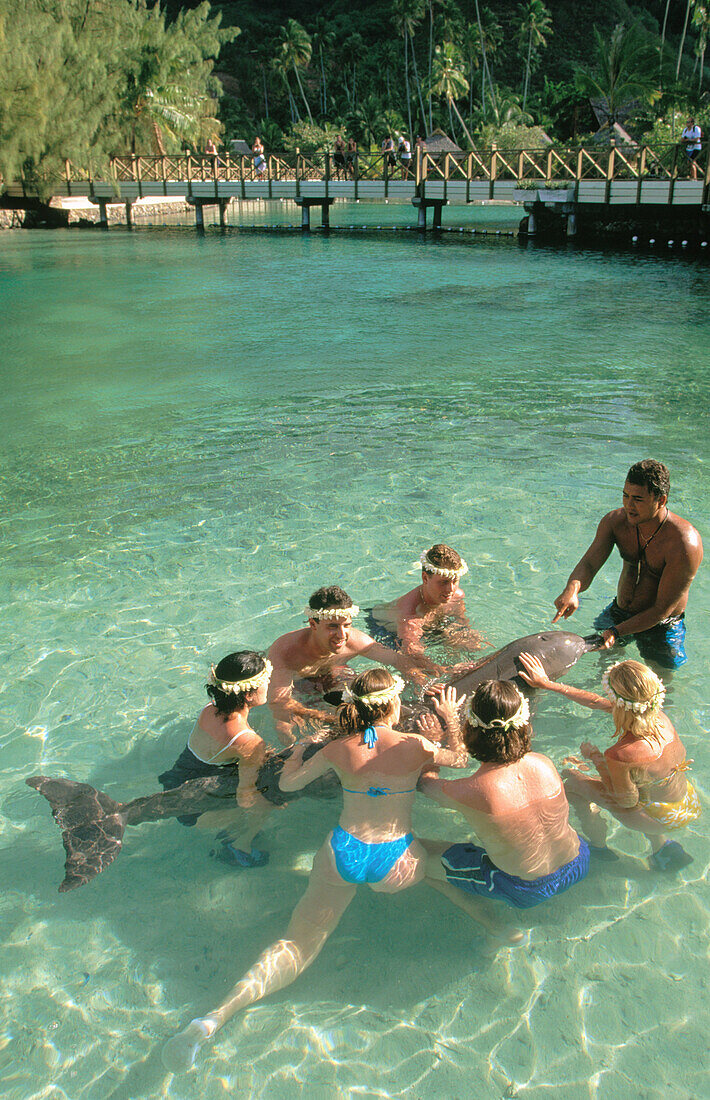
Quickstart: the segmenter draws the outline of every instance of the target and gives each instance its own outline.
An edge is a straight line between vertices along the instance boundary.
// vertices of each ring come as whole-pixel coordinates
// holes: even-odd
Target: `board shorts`
[[[625,646],[630,641],[635,641],[642,657],[647,660],[652,660],[665,668],[678,669],[688,661],[684,646],[686,634],[685,617],[683,612],[680,616],[671,617],[640,633],[625,635],[617,640],[615,645]],[[631,617],[631,613],[623,611],[615,599],[594,620],[594,627],[601,632],[624,622]]]
[[[385,647],[396,650],[401,649],[401,641],[397,635],[390,629],[379,622],[374,617],[371,609],[363,609],[365,620],[365,625],[367,633],[376,641]]]
[[[506,873],[495,866],[484,849],[469,843],[451,845],[440,857],[445,871],[447,881],[464,892],[503,901],[510,906],[519,909],[531,908],[565,891],[585,877],[589,869],[590,852],[588,844],[580,837],[579,853],[573,860],[547,875],[529,881]]]

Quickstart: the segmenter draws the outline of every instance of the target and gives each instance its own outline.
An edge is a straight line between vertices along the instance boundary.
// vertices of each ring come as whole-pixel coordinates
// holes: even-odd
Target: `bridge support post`
[[[103,229],[108,229],[107,201],[103,200],[98,200],[99,210],[99,226]]]
[[[226,209],[229,203],[229,200],[223,199],[219,201],[219,219],[220,227],[224,229],[226,226]]]
[[[300,196],[295,199],[296,204],[301,207],[301,227],[302,231],[306,232],[310,231],[310,213],[311,207],[317,206],[321,206],[321,227],[327,230],[330,226],[329,215],[329,208],[335,200],[331,197],[306,197]]]
[[[199,232],[204,232],[204,214],[203,203],[198,201],[194,201],[195,213],[195,221],[196,227]]]
[[[131,202],[127,201],[125,204],[125,209],[126,223],[127,227],[131,228],[133,227],[132,206]]]
[[[535,216],[534,212],[531,209],[528,213],[528,217],[527,236],[535,236],[537,231]]]
[[[441,228],[443,206],[447,204],[447,200],[441,199],[432,199],[415,196],[411,201],[418,211],[418,219],[417,228],[421,231],[426,231],[427,226],[426,221],[426,212],[429,207],[433,208],[432,221],[432,229],[439,232]]]
[[[572,237],[576,236],[577,230],[577,215],[575,210],[567,215],[566,224],[566,233],[567,237]]]

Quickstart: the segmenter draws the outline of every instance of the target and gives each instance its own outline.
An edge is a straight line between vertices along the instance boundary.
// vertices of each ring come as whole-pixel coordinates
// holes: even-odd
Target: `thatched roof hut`
[[[425,137],[426,152],[434,156],[447,154],[464,156],[463,150],[448,137],[441,129],[437,128],[430,134]]]
[[[252,150],[246,141],[242,139],[232,139],[229,144],[229,151],[231,156],[248,156],[252,155]]]

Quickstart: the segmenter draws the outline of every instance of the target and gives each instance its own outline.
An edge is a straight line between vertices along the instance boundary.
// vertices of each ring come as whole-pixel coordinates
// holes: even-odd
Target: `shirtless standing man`
[[[391,603],[377,606],[367,613],[366,623],[375,638],[387,646],[401,646],[401,651],[418,660],[424,655],[422,637],[425,630],[442,627],[443,640],[452,648],[474,651],[481,648],[481,635],[472,629],[465,612],[464,593],[459,584],[460,578],[468,572],[467,564],[456,551],[444,544],[436,544],[421,554],[421,584]]]
[[[268,657],[273,666],[267,701],[271,709],[279,738],[283,744],[290,745],[296,740],[292,728],[305,720],[318,721],[333,721],[334,713],[306,706],[293,697],[294,679],[308,679],[320,693],[343,686],[348,677],[348,670],[343,667],[356,656],[364,656],[375,662],[396,667],[406,678],[422,685],[430,675],[439,676],[445,670],[425,657],[413,660],[401,653],[382,645],[367,634],[352,627],[352,619],[360,612],[349,596],[339,586],[327,586],[314,592],[305,611],[309,626],[281,636],[269,648]]]
[[[623,492],[621,507],[605,515],[600,523],[594,540],[571,574],[563,591],[554,602],[557,610],[552,622],[569,617],[579,606],[579,593],[586,590],[616,545],[624,561],[615,598],[593,623],[603,634],[605,648],[610,648],[619,640],[623,646],[633,637],[643,658],[669,669],[678,668],[687,661],[684,645],[686,630],[684,620],[690,585],[702,561],[703,549],[699,533],[689,522],[670,512],[667,503],[670,487],[669,470],[653,458],[633,464],[629,470]]]
[[[490,910],[490,899],[497,899],[517,909],[530,908],[564,891],[588,874],[590,848],[569,824],[569,805],[561,778],[550,758],[530,751],[532,734],[528,702],[511,681],[487,681],[476,688],[462,734],[469,754],[481,763],[475,774],[451,781],[424,775],[418,787],[427,796],[448,807],[458,810],[476,833],[477,843],[449,843],[421,841],[429,853],[426,881],[490,929],[497,929],[496,915]],[[425,736],[434,729],[432,720],[419,726]]]

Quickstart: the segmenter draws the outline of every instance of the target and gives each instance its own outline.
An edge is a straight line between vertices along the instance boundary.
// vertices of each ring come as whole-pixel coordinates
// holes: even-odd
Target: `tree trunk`
[[[451,98],[450,103],[460,123],[472,150],[474,147],[474,142],[469,132],[454,100]]]
[[[265,66],[262,70],[264,89],[265,115],[265,117],[268,121],[269,117],[268,91],[266,75],[266,71]]]
[[[424,107],[420,81],[418,75],[418,71],[414,47],[413,38],[410,36],[410,44],[418,96],[421,113],[422,125],[426,129],[427,116]]]
[[[313,125],[313,118],[300,78],[297,66],[294,66],[294,71],[300,92],[307,110],[309,120]]]
[[[405,59],[405,82],[410,140],[414,139],[414,134],[412,125],[411,102],[408,67],[408,32],[405,24],[404,33]]]
[[[431,89],[432,83],[433,45],[433,0],[429,0],[430,29],[429,42],[429,88],[428,95],[429,117],[429,132],[433,132],[432,97]]]
[[[665,43],[666,31],[670,5],[671,0],[666,0],[660,47],[659,60],[659,70],[661,90],[663,86],[663,58]]]
[[[324,67],[322,46],[319,48],[320,58],[320,62],[322,82],[321,108],[323,117],[325,117],[327,113],[327,100],[326,79]]]
[[[486,76],[488,79],[489,87],[492,101],[495,108],[495,93],[493,87],[492,79],[487,59],[487,54],[485,46],[485,40],[480,13],[479,0],[475,0],[476,13],[480,39],[483,64],[482,89],[482,105],[485,111],[485,96],[484,92]]]
[[[692,0],[687,0],[686,12],[684,24],[677,62],[676,71],[676,80],[679,80],[679,74],[686,35],[690,12],[691,4]]]
[[[526,63],[526,67],[523,98],[523,112],[525,111],[528,91],[530,75],[531,54],[532,48],[532,26],[530,29],[528,51]]]

